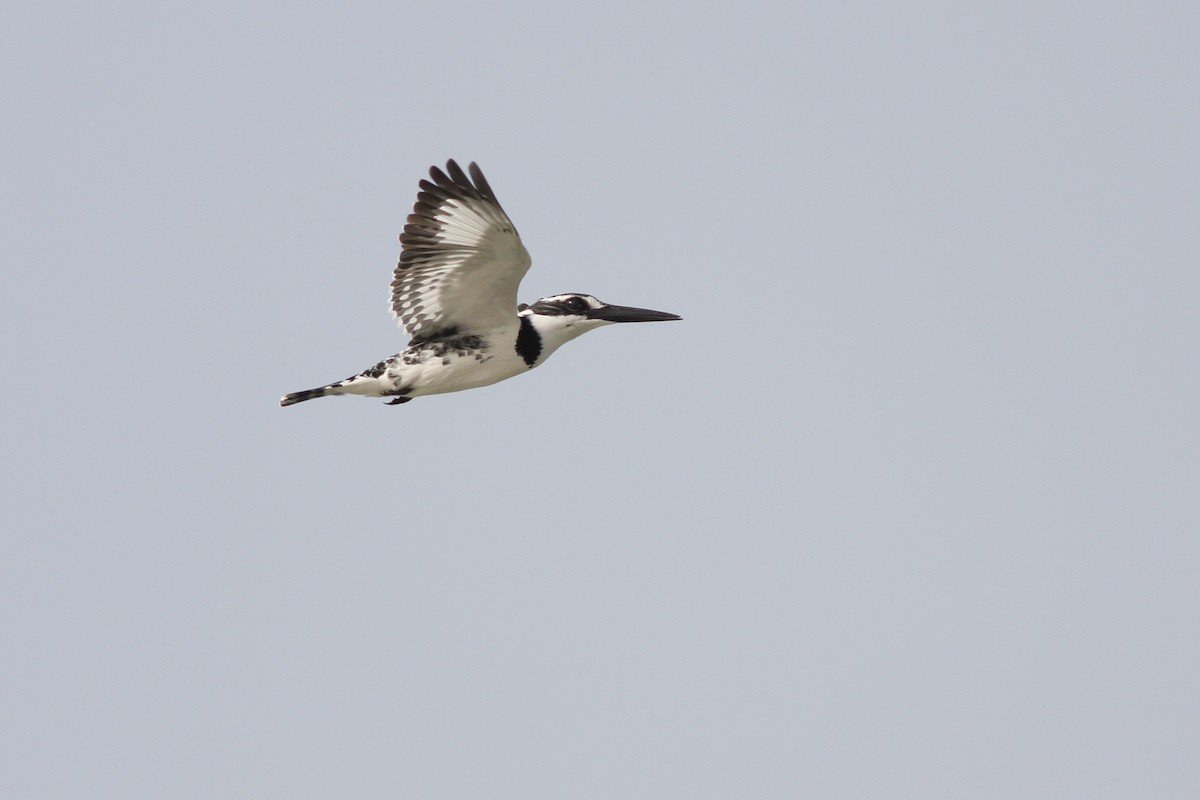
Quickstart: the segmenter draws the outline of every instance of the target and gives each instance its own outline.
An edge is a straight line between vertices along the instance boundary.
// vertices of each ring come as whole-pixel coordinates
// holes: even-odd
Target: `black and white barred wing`
[[[429,180],[422,180],[414,208],[401,235],[402,252],[392,281],[391,310],[414,339],[427,339],[452,329],[461,334],[490,330],[515,321],[518,285],[531,265],[531,259],[511,221],[504,212],[477,164],[469,164],[469,176],[451,159],[445,172],[432,166]]]

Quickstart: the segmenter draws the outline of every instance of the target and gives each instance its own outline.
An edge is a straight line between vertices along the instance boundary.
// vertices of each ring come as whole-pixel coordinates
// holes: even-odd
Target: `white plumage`
[[[681,319],[674,314],[606,304],[592,296],[572,293],[543,298],[529,306],[517,306],[517,289],[532,260],[477,164],[471,163],[466,174],[453,159],[444,171],[432,166],[429,180],[422,180],[415,205],[400,236],[402,250],[391,286],[391,312],[413,338],[405,350],[352,377],[323,386],[285,395],[279,403],[285,406],[327,395],[352,394],[392,398],[393,405],[421,396],[486,386],[537,367],[562,344],[587,331],[611,323]]]

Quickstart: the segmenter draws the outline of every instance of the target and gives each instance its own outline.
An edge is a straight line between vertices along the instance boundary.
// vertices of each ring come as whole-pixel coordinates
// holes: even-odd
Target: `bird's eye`
[[[571,297],[565,301],[564,305],[572,311],[580,312],[587,309],[587,304],[582,298],[576,297]]]

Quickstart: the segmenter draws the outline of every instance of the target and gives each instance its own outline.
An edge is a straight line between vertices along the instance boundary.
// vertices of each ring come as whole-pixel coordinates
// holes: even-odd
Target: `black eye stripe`
[[[568,315],[585,314],[591,309],[591,305],[584,297],[574,296],[540,300],[531,307],[536,313],[543,315]]]

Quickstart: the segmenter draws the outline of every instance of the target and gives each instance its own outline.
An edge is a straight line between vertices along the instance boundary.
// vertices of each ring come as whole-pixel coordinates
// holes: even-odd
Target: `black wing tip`
[[[496,203],[495,195],[481,169],[476,162],[472,161],[468,166],[469,173],[472,180],[482,195]]]
[[[430,180],[422,179],[419,185],[421,190],[432,193],[435,197],[447,191],[461,193],[491,202],[499,205],[494,193],[477,162],[470,161],[465,172],[456,159],[450,159],[446,162],[444,170],[436,165],[431,166],[429,170]]]
[[[463,171],[455,160],[451,159],[446,162],[445,169],[433,164],[429,169],[429,174],[431,181],[423,179],[420,183],[421,188],[425,190],[433,189],[450,190],[465,188],[473,188],[467,180]]]
[[[464,171],[456,159],[448,159],[445,166],[445,173],[452,177],[461,176],[465,181],[467,172],[472,173],[472,177],[474,177],[473,173],[478,172],[479,168],[476,162],[472,161],[468,163],[467,170]],[[441,171],[436,165],[431,167],[431,171],[436,170]]]
[[[458,186],[474,188],[470,181],[465,173],[455,160],[451,159],[447,161],[446,170],[451,180]]]

